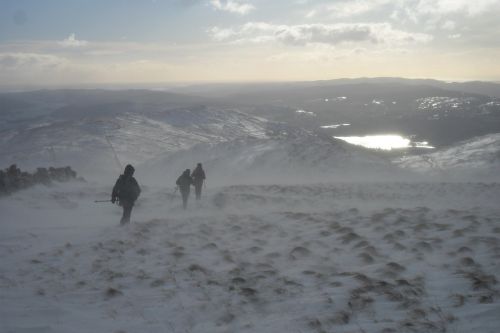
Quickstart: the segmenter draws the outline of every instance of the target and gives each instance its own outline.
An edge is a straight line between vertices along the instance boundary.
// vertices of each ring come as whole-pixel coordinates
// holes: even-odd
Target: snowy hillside
[[[0,150],[0,164],[7,166],[13,162],[26,169],[50,165],[72,165],[83,176],[95,175],[105,172],[118,172],[127,163],[139,163],[165,153],[185,149],[200,143],[217,143],[248,136],[259,138],[266,137],[267,120],[247,115],[232,108],[196,104],[194,97],[192,103],[184,102],[183,107],[167,93],[167,98],[157,101],[146,92],[143,103],[133,91],[128,95],[122,92],[101,96],[104,92],[96,91],[93,103],[83,103],[81,95],[71,96],[70,103],[60,96],[61,101],[68,104],[56,106],[51,99],[52,111],[48,112],[46,107],[42,113],[39,109],[45,105],[37,98],[28,112],[21,112],[16,119],[11,113],[9,118],[4,118],[1,123]]]
[[[396,160],[396,163],[402,167],[429,174],[436,174],[456,176],[471,176],[494,177],[499,180],[500,160],[500,134],[491,134],[462,142],[452,147],[424,155],[404,157]]]
[[[330,180],[355,180],[392,179],[403,179],[411,174],[399,169],[383,158],[368,150],[351,145],[325,135],[282,127],[271,123],[269,128],[273,130],[269,132],[275,134],[265,139],[253,138],[245,138],[219,144],[202,144],[195,146],[191,149],[170,154],[162,158],[150,161],[141,167],[148,180],[149,176],[157,182],[168,181],[170,186],[185,168],[194,168],[197,162],[202,162],[208,174],[208,181],[213,184],[286,183],[297,183],[320,182]]]
[[[309,333],[332,332],[419,332],[496,333],[500,324],[500,265],[500,212],[497,201],[500,191],[499,184],[463,183],[344,183],[318,185],[209,187],[200,203],[190,202],[187,213],[181,209],[180,198],[171,194],[172,188],[145,188],[133,213],[132,224],[122,228],[118,227],[120,208],[111,204],[95,205],[92,200],[108,198],[111,185],[103,187],[92,184],[67,184],[49,188],[37,187],[0,200],[0,300],[0,332],[111,332],[116,333],[175,332],[296,332]]]

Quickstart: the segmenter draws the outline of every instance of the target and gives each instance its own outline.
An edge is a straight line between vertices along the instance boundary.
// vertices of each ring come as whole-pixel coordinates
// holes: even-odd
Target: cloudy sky
[[[0,86],[19,85],[49,85],[122,83],[256,81],[318,80],[345,77],[399,76],[453,80],[500,80],[500,0],[242,0],[0,0]]]

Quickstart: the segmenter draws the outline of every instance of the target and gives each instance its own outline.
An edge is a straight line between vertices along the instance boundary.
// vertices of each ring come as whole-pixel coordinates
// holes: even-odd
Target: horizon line
[[[465,83],[480,82],[485,83],[500,84],[500,79],[495,80],[473,79],[449,79],[425,77],[408,77],[386,76],[376,76],[372,77],[364,76],[358,77],[344,77],[328,79],[308,80],[235,80],[219,81],[215,80],[183,81],[145,82],[84,83],[50,84],[45,85],[35,84],[0,84],[0,92],[23,92],[41,90],[62,90],[67,89],[71,90],[86,89],[105,89],[115,90],[126,89],[149,90],[185,87],[200,85],[228,85],[232,84],[241,85],[264,84],[310,83],[321,82],[366,80],[385,80],[432,81],[436,81],[444,83]]]

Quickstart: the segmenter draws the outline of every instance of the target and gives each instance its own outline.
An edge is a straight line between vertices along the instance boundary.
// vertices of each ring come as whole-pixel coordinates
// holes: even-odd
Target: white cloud
[[[314,10],[310,10],[306,15],[305,14],[306,18],[312,18],[316,16],[318,12],[316,9],[312,9]]]
[[[391,2],[388,0],[355,0],[353,1],[345,1],[337,3],[331,5],[327,5],[325,9],[333,15],[333,16],[342,18],[346,17],[350,17],[363,14],[373,11]]]
[[[88,41],[75,39],[77,38],[76,37],[75,33],[72,33],[65,39],[59,42],[60,45],[64,47],[76,48],[81,47],[88,45]]]
[[[374,12],[383,10],[385,6],[385,9],[393,10],[398,3],[397,1],[391,0],[342,0],[318,5],[309,10],[305,15],[306,18],[321,17],[325,17],[340,19],[352,18],[358,16],[366,14],[371,14]],[[398,0],[403,2],[406,0]]]
[[[0,85],[8,86],[13,85],[26,84],[30,85],[35,84],[49,84],[58,81],[62,81],[72,69],[72,64],[65,58],[49,54],[31,53],[23,52],[0,53]],[[76,75],[81,79],[82,75]]]
[[[298,50],[294,50],[290,52],[281,52],[270,56],[265,59],[267,62],[279,64],[285,62],[313,63],[326,64],[334,62],[342,59],[349,58],[351,59],[365,52],[365,50],[356,48],[348,50],[341,50],[329,45],[316,44],[306,49]]]
[[[467,0],[419,0],[416,6],[416,10],[420,13],[425,14],[443,15],[457,13],[463,13],[469,16],[473,16],[481,14],[486,12],[494,5],[498,5],[500,2],[499,0],[473,0],[475,1]]]
[[[332,45],[351,42],[356,43],[368,42],[379,44],[406,44],[420,42],[427,42],[433,39],[431,35],[420,33],[411,33],[395,29],[388,23],[375,23],[371,24],[363,23],[319,24],[285,25],[278,25],[261,22],[250,22],[236,28],[228,29],[223,29],[215,27],[208,31],[216,41],[229,41],[241,43],[249,42],[258,43],[278,42],[288,45],[305,45],[317,43],[321,44]]]
[[[473,18],[483,15],[492,15],[493,12],[500,16],[500,0],[346,0],[326,1],[326,0],[312,6],[306,9],[303,14],[306,19],[322,20],[324,22],[334,20],[351,21],[363,17],[378,20],[382,19],[389,20],[399,25],[408,23],[420,25],[424,31],[440,29],[452,31],[457,27],[452,25],[451,20],[458,22],[458,20],[468,22]]]
[[[208,32],[212,37],[214,40],[218,41],[222,41],[230,39],[238,35],[238,34],[239,33],[232,29],[225,29],[217,27],[212,27],[212,28],[208,30]]]
[[[393,5],[391,19],[399,22],[408,20],[414,23],[426,24],[430,24],[432,29],[440,27],[446,30],[452,30],[449,26],[442,26],[451,18],[456,21],[458,15],[462,21],[482,15],[486,15],[500,11],[500,0],[409,0],[394,0]]]
[[[135,60],[111,60],[107,62],[91,61],[83,61],[79,58],[66,58],[49,54],[27,53],[0,53],[0,86],[33,84],[48,85],[80,84],[90,82],[106,83],[111,82],[140,82],[163,81],[175,74],[177,79],[181,80],[186,73],[186,69],[178,65],[173,65],[167,61],[143,59]],[[90,60],[86,56],[84,60]]]
[[[244,15],[255,9],[256,8],[252,5],[247,3],[243,3],[238,1],[232,0],[210,0],[210,3],[215,9],[239,14]]]
[[[444,22],[441,27],[443,28],[441,29],[452,31],[450,30],[454,30],[456,28],[456,24],[455,22],[451,20],[448,20]]]
[[[4,70],[32,69],[35,70],[51,70],[61,68],[67,64],[67,59],[48,54],[28,53],[0,53],[0,68]]]

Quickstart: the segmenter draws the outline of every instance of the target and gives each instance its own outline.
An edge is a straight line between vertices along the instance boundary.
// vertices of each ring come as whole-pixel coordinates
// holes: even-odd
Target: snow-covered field
[[[119,227],[120,208],[109,204],[94,204],[95,199],[108,199],[110,186],[80,183],[34,188],[0,199],[0,332],[319,332],[497,332],[500,325],[500,204],[500,183],[456,183],[338,182],[329,184],[209,187],[201,202],[190,201],[188,211],[182,211],[180,201],[171,188],[146,187],[134,210],[131,225]]]

